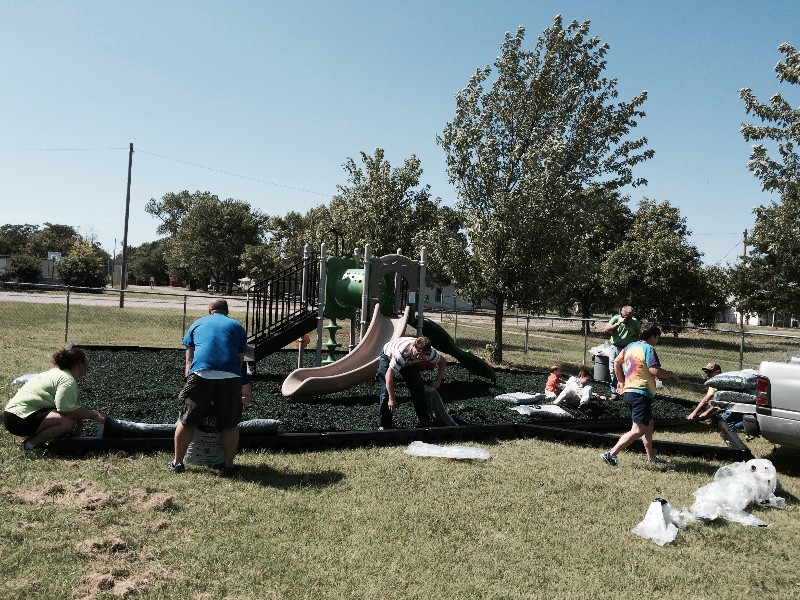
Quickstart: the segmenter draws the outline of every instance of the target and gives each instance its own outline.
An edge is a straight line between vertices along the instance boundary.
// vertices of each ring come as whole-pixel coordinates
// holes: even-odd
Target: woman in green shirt
[[[22,443],[23,450],[30,450],[48,441],[64,435],[77,428],[79,431],[82,419],[91,419],[104,424],[106,418],[104,414],[81,407],[78,402],[79,391],[76,379],[85,375],[88,369],[88,362],[85,352],[79,348],[74,348],[71,344],[64,348],[57,350],[53,355],[54,368],[39,375],[25,383],[21,389],[7,403],[3,415],[4,426],[12,434],[26,438]]]

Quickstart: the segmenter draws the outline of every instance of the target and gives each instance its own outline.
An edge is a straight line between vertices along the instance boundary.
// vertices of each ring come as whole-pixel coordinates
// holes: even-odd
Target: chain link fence
[[[126,290],[73,288],[59,286],[4,283],[0,285],[0,312],[3,316],[1,333],[4,343],[22,348],[33,341],[40,347],[56,347],[70,341],[84,345],[130,346],[180,348],[185,329],[196,319],[206,314],[209,300],[223,296],[228,302],[231,316],[247,326],[247,294],[227,296],[169,288],[132,287]],[[677,335],[668,333],[661,337],[658,350],[663,367],[680,373],[681,382],[665,382],[665,394],[698,399],[704,392],[702,366],[715,361],[726,371],[748,368],[757,369],[762,360],[784,361],[787,356],[800,355],[800,336],[771,330],[765,327],[743,329],[681,327]],[[607,341],[608,336],[601,333],[607,318],[586,319],[512,313],[504,315],[502,324],[503,358],[506,365],[544,371],[552,364],[560,364],[568,375],[585,366],[601,377],[609,368],[607,360],[591,351]],[[441,325],[461,348],[488,360],[494,347],[494,312],[426,307],[425,316]],[[323,344],[326,349],[332,333],[340,351],[346,351],[359,341],[357,335],[351,340],[351,323],[346,320],[337,323],[339,329],[325,328]],[[309,349],[316,347],[315,331],[310,333]],[[457,306],[451,298],[441,306]],[[598,383],[600,394],[604,388]]]
[[[762,360],[783,361],[788,357],[800,355],[800,336],[789,331],[782,332],[766,327],[743,329],[730,327],[704,328],[683,326],[676,328],[677,333],[666,333],[661,336],[657,349],[663,368],[678,372],[681,378],[679,382],[665,381],[664,393],[684,398],[699,399],[705,392],[703,366],[710,362],[718,363],[724,371],[758,369]],[[507,313],[502,321],[503,360],[510,365],[544,371],[551,365],[558,364],[570,375],[585,365],[603,382],[610,367],[607,358],[596,351],[610,338],[601,332],[608,319],[599,317],[589,319]],[[488,360],[494,348],[494,312],[429,308],[426,316],[441,325],[454,339],[458,346]],[[599,393],[604,393],[604,386],[596,383]],[[443,306],[453,306],[451,302],[442,302]]]

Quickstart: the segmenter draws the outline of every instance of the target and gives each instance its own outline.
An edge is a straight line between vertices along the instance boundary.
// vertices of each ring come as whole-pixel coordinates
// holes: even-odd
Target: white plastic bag
[[[559,406],[551,404],[545,404],[536,406],[524,405],[518,405],[509,407],[510,410],[513,410],[523,415],[547,417],[552,418],[574,418],[574,416]]]
[[[508,402],[512,404],[534,404],[542,402],[546,399],[545,394],[541,393],[517,392],[513,392],[511,393],[507,393],[495,396],[495,400],[498,400]]]
[[[610,358],[614,350],[610,343],[606,341],[602,344],[598,346],[593,347],[589,349],[589,353],[595,356],[601,355],[606,356]]]
[[[14,384],[23,384],[39,376],[39,373],[34,373],[32,374],[25,374],[20,376],[16,378],[11,382]]]
[[[480,448],[461,446],[449,446],[445,447],[426,443],[419,441],[413,441],[404,452],[412,456],[429,457],[438,457],[465,460],[486,460],[490,458],[489,452]]]
[[[652,541],[658,545],[662,546],[675,540],[678,530],[686,528],[686,524],[680,517],[680,513],[674,509],[667,501],[657,497],[649,506],[644,518],[631,532]]]
[[[695,491],[695,502],[690,509],[693,514],[704,520],[713,520],[720,518],[750,526],[767,527],[767,523],[747,513],[744,509],[752,503],[778,508],[785,508],[785,499],[775,496],[777,481],[776,470],[770,461],[765,459],[753,459],[749,461],[731,464],[718,469],[712,482]]]

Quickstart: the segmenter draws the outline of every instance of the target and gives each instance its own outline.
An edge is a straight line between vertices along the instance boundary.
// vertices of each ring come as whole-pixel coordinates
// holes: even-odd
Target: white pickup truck
[[[773,443],[800,449],[800,357],[793,357],[783,363],[764,361],[759,365],[754,413],[744,414],[744,429],[749,436],[760,436]]]

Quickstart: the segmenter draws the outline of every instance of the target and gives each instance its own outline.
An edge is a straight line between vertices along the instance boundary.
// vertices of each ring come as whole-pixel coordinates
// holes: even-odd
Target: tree
[[[276,253],[276,247],[270,244],[258,244],[256,245],[247,245],[244,250],[240,258],[240,268],[243,273],[255,281],[265,280],[280,270],[285,263]]]
[[[794,109],[781,94],[772,95],[768,104],[760,103],[749,87],[740,91],[747,112],[759,118],[765,125],[743,124],[741,130],[745,140],[759,142],[752,148],[748,168],[760,180],[763,190],[778,194],[781,200],[754,208],[755,222],[749,241],[751,254],[731,271],[731,290],[735,297],[739,310],[743,312],[764,312],[772,310],[786,310],[794,314],[800,313],[800,263],[797,259],[800,248],[800,107]],[[779,81],[795,85],[800,83],[800,53],[788,44],[782,44],[778,49],[784,56],[784,62],[779,62],[775,68]],[[770,142],[773,152],[761,142]]]
[[[0,255],[13,255],[23,253],[27,244],[31,236],[39,230],[38,226],[29,224],[21,225],[15,225],[7,224],[0,226]]]
[[[470,296],[490,298],[496,305],[493,361],[502,362],[502,310],[508,300],[533,309],[545,306],[546,292],[558,280],[563,261],[556,260],[572,242],[574,216],[588,215],[588,200],[613,201],[613,193],[627,185],[637,186],[646,182],[633,176],[633,166],[653,156],[645,138],[628,139],[648,94],[644,91],[628,102],[619,102],[616,79],[602,77],[608,45],[589,35],[589,22],[573,22],[565,29],[558,15],[551,26],[541,34],[533,51],[523,50],[524,28],[506,36],[493,73],[490,66],[477,70],[464,89],[456,94],[456,114],[437,140],[447,153],[448,178],[456,187],[468,245],[465,288]]]
[[[414,237],[418,232],[430,229],[437,220],[439,199],[431,200],[429,186],[419,187],[422,170],[420,160],[414,155],[404,161],[403,167],[393,168],[385,158],[384,150],[378,147],[371,156],[361,151],[362,170],[351,157],[343,164],[348,176],[348,184],[338,186],[339,192],[331,201],[329,212],[330,228],[341,233],[347,250],[369,243],[375,256],[395,253],[399,247],[408,256],[420,251]]]
[[[633,215],[621,196],[614,191],[604,198],[591,188],[574,203],[577,212],[568,224],[570,239],[562,252],[556,254],[553,258],[553,264],[557,269],[552,285],[543,292],[549,307],[564,315],[570,313],[577,302],[581,318],[587,319],[600,311],[620,308],[606,292],[603,265],[610,252],[614,250],[625,236],[633,219]]]
[[[220,201],[216,196],[206,193],[200,197],[195,197],[187,214],[181,221],[177,232],[170,240],[166,258],[171,273],[181,278],[206,280],[212,277],[217,283],[227,282],[229,294],[232,284],[243,274],[240,266],[241,256],[247,246],[258,244],[261,240],[261,216],[257,211],[253,211],[247,202],[230,199]]]
[[[23,283],[38,283],[41,278],[41,259],[28,254],[15,254],[10,260],[3,275],[5,280]]]
[[[197,201],[203,199],[210,200],[219,199],[208,192],[195,191],[194,195],[185,190],[178,193],[167,193],[159,200],[152,198],[148,201],[145,207],[146,212],[161,220],[161,224],[157,228],[158,235],[176,236],[182,222],[188,214],[193,204]]]
[[[57,273],[65,285],[70,286],[98,288],[103,287],[105,282],[102,272],[103,264],[103,257],[92,246],[81,239],[74,242],[67,255],[60,260]]]
[[[82,239],[73,226],[45,223],[44,228],[33,233],[28,240],[25,250],[27,253],[40,258],[46,258],[49,252],[59,252],[64,256],[68,255],[76,241]]]
[[[701,256],[697,248],[688,242],[690,232],[678,208],[665,201],[660,203],[644,198],[640,201],[627,234],[620,244],[607,256],[602,270],[608,296],[618,305],[631,304],[636,308],[637,314],[646,319],[660,323],[667,330],[677,330],[691,320],[698,324],[713,324],[718,310],[723,307],[725,298],[720,285],[713,285],[701,263]]]
[[[152,242],[146,242],[135,248],[131,248],[128,269],[130,275],[132,275],[137,282],[149,282],[151,276],[157,285],[165,285],[169,279],[167,263],[165,258],[165,254],[167,250],[168,242],[166,239],[160,239]]]

